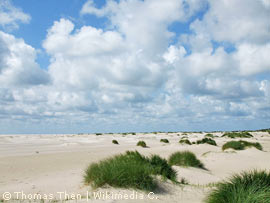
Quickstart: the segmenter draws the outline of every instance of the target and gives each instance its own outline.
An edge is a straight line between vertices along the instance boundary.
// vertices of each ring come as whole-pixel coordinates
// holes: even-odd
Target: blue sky
[[[154,131],[198,131],[252,129],[269,128],[270,118],[270,44],[270,2],[266,0],[238,0],[234,1],[194,0],[190,1],[182,0],[121,0],[117,1],[111,0],[57,0],[38,1],[2,0],[0,7],[0,133],[66,133],[89,132]]]

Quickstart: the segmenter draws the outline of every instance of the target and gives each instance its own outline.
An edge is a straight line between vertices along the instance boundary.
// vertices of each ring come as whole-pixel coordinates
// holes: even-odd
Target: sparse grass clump
[[[102,133],[96,133],[97,136],[102,135]]]
[[[142,146],[140,147],[146,148],[147,146],[145,142],[143,141],[139,141],[137,144],[137,146]]]
[[[217,145],[215,141],[216,140],[214,140],[210,138],[204,138],[201,140],[199,140],[195,143],[200,144],[205,144],[205,143],[216,146]]]
[[[227,181],[217,184],[217,188],[210,193],[206,200],[207,203],[270,203],[270,173],[265,171],[255,171],[249,172],[245,172],[233,176]]]
[[[169,140],[167,139],[161,139],[160,142],[169,143]]]
[[[117,140],[112,140],[112,143],[115,144],[119,144]]]
[[[254,137],[248,132],[227,132],[229,133],[225,133],[221,136],[223,137],[236,138],[249,138]]]
[[[177,152],[172,154],[169,158],[169,164],[172,165],[188,167],[191,167],[204,168],[204,166],[201,162],[201,161],[196,158],[195,154],[189,151],[183,151],[181,152]]]
[[[192,145],[192,143],[187,139],[182,139],[178,142],[181,144],[185,144]]]
[[[230,141],[226,143],[222,146],[222,149],[223,151],[230,148],[236,150],[243,150],[249,147],[254,147],[258,149],[258,150],[262,150],[263,149],[260,143],[256,142],[256,143],[249,142],[241,140],[239,141]]]
[[[210,133],[208,133],[204,136],[207,137],[214,138],[214,135]]]
[[[91,184],[94,188],[101,187],[107,184],[113,187],[127,188],[131,188],[149,191],[154,191],[157,187],[157,183],[154,178],[154,175],[161,175],[165,179],[169,179],[176,182],[176,173],[168,163],[165,159],[163,159],[157,155],[155,155],[149,158],[142,155],[136,151],[134,152],[128,151],[124,154],[121,154],[105,160],[92,164],[86,169],[85,173],[84,180],[86,184]]]

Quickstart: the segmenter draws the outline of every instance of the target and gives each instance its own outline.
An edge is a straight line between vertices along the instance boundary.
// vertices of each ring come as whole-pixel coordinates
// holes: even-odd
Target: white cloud
[[[90,123],[95,127],[114,126],[123,123],[128,126],[155,126],[166,130],[166,126],[178,126],[180,122],[184,126],[199,126],[203,128],[208,124],[209,128],[218,123],[217,128],[228,122],[233,126],[240,122],[237,119],[260,121],[262,115],[267,122],[270,118],[269,108],[269,77],[270,63],[268,55],[270,51],[269,40],[269,31],[267,21],[269,6],[267,0],[249,1],[251,7],[243,0],[218,2],[209,0],[209,7],[202,19],[196,18],[190,25],[191,33],[180,34],[178,43],[172,44],[172,39],[176,34],[169,28],[173,22],[187,23],[191,16],[205,9],[205,1],[163,0],[126,0],[114,1],[108,0],[102,8],[96,8],[93,1],[87,1],[80,13],[84,15],[89,14],[107,18],[109,22],[108,27],[100,29],[90,26],[83,26],[79,28],[71,21],[63,18],[54,22],[43,42],[43,47],[50,56],[50,64],[47,71],[41,70],[35,60],[37,51],[22,40],[11,35],[0,32],[0,83],[5,85],[0,89],[0,116],[12,113],[14,119],[26,118],[32,122],[45,121],[65,124],[66,120],[75,123]],[[228,43],[236,49],[231,52],[226,51],[224,43]],[[213,46],[213,41],[217,41],[217,47]]]
[[[1,31],[0,32],[0,79],[1,87],[21,86],[32,85],[45,84],[49,82],[49,77],[46,72],[40,69],[38,64],[35,62],[36,54],[36,50],[32,47],[28,45],[21,39],[16,39],[13,35],[7,34]]]
[[[269,31],[269,27],[270,11],[269,0],[239,0],[231,1],[223,0],[219,1],[213,0],[209,0],[209,11],[205,15],[202,21],[196,21],[191,27],[198,33],[209,33],[212,39],[218,41],[228,41],[237,44],[243,42],[264,44],[263,43],[269,42],[270,38]]]
[[[23,23],[27,23],[30,21],[31,17],[20,9],[12,5],[12,4],[11,0],[1,0],[0,3],[0,25],[5,28],[12,29],[16,29],[20,26],[18,24],[19,22]]]

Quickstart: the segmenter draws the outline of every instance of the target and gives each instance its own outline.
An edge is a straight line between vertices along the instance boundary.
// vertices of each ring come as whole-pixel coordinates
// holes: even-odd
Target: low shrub
[[[226,132],[228,133],[224,133],[222,136],[222,137],[237,138],[249,138],[254,137],[248,132]]]
[[[227,181],[222,182],[217,184],[216,188],[209,194],[206,200],[207,203],[270,203],[270,173],[265,171],[255,171],[248,172],[244,172],[233,176]]]
[[[223,151],[230,148],[232,149],[239,150],[243,150],[249,147],[254,147],[258,149],[259,150],[263,150],[263,149],[260,143],[256,142],[256,143],[249,142],[241,140],[239,141],[230,141],[226,143],[222,146],[222,149]]]
[[[184,144],[192,145],[192,143],[187,139],[181,139],[179,142],[179,143]]]
[[[191,167],[204,168],[204,166],[201,162],[201,161],[196,158],[195,154],[189,151],[183,151],[181,152],[176,152],[174,153],[169,157],[169,161],[168,161],[170,165],[182,166],[187,167]]]
[[[102,133],[96,133],[97,136],[102,135]]]
[[[154,178],[154,175],[161,175],[165,179],[169,179],[176,183],[176,171],[169,165],[165,159],[163,159],[157,155],[154,155],[149,158],[142,155],[138,152],[127,151],[125,154],[120,154],[108,159],[103,160],[98,163],[94,163],[89,166],[85,171],[84,180],[86,184],[91,184],[94,188],[105,186],[103,185],[107,184],[113,187],[127,188],[131,188],[149,191],[154,191],[157,187],[157,183]]]
[[[167,139],[161,139],[160,142],[169,143],[169,140]]]
[[[210,133],[208,133],[204,136],[207,137],[214,138],[214,135]]]
[[[117,140],[112,140],[112,143],[115,144],[119,144]]]
[[[214,140],[210,138],[204,138],[201,140],[199,140],[195,143],[198,144],[205,144],[205,143],[216,146],[217,145],[215,141],[216,140]]]
[[[137,146],[142,146],[140,147],[146,148],[147,146],[145,142],[143,141],[139,141],[137,144]]]

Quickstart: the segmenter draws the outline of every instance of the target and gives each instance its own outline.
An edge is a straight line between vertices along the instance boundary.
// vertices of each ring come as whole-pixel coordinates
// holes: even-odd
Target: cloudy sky
[[[153,131],[228,130],[270,128],[270,0],[116,0],[48,0],[44,1],[30,0],[0,0],[0,133],[69,133],[92,132]]]

